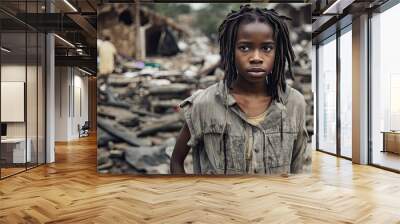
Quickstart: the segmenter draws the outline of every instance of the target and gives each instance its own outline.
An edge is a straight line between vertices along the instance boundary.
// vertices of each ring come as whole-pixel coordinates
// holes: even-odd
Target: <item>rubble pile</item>
[[[311,137],[314,133],[314,99],[312,89],[312,78],[311,73],[312,69],[311,54],[312,43],[311,38],[312,29],[310,4],[277,4],[274,9],[284,15],[287,15],[291,20],[286,22],[290,31],[290,38],[293,48],[296,57],[293,64],[293,70],[294,80],[288,79],[288,83],[304,95],[307,106],[306,109],[306,126],[310,140],[311,142]]]
[[[184,123],[183,115],[178,105],[182,100],[190,96],[198,89],[204,89],[222,79],[224,72],[218,67],[220,59],[218,54],[208,54],[204,52],[213,52],[209,43],[201,37],[186,41],[188,47],[178,55],[171,57],[156,57],[148,58],[144,61],[137,61],[128,57],[119,57],[118,64],[113,74],[98,77],[98,169],[100,173],[125,173],[148,174],[169,174],[169,162],[178,134]],[[185,161],[185,170],[189,173],[193,170],[190,152]],[[204,51],[203,56],[198,53]]]

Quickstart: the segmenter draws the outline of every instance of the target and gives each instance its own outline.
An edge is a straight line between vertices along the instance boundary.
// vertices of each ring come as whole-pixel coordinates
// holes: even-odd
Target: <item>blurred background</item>
[[[97,40],[98,56],[98,77],[97,81],[98,93],[97,106],[98,114],[98,154],[98,173],[169,174],[169,162],[175,142],[184,121],[178,105],[181,101],[199,89],[203,89],[223,79],[224,73],[220,66],[217,28],[230,11],[239,9],[240,3],[145,3],[139,4],[113,3],[98,6]],[[288,78],[288,83],[304,95],[307,103],[307,119],[306,123],[310,138],[313,134],[313,94],[311,84],[311,4],[274,4],[258,3],[251,6],[272,8],[293,20],[286,22],[290,31],[290,37],[296,57],[294,64],[294,80]],[[191,151],[185,161],[185,169],[188,174],[193,173]]]

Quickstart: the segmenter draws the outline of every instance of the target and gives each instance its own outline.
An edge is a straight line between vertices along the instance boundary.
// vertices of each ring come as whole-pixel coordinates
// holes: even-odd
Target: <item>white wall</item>
[[[68,102],[69,98],[68,93],[69,78],[68,73],[68,67],[56,67],[55,70],[55,141],[68,141],[68,115],[69,117],[68,110]]]
[[[14,64],[3,64],[1,67],[1,82],[24,82],[26,85],[26,107],[24,102],[22,108],[19,108],[24,115],[26,111],[26,120],[19,122],[7,122],[7,137],[12,138],[24,138],[26,135],[29,140],[32,153],[32,161],[36,163],[36,157],[39,158],[39,163],[44,163],[44,153],[45,148],[44,135],[45,134],[44,127],[45,124],[43,108],[44,109],[44,91],[43,87],[44,85],[43,80],[44,76],[41,65],[38,67],[30,65],[12,63]],[[2,112],[14,113],[11,111],[6,111],[14,109],[10,107],[1,107]],[[21,94],[25,94],[23,89],[19,90]],[[6,95],[2,95],[2,98],[7,97]],[[27,76],[27,82],[25,79]],[[37,153],[40,155],[37,157]]]
[[[82,72],[81,74],[79,70],[74,70],[74,81],[73,83],[74,89],[73,95],[74,103],[70,105],[74,105],[74,108],[72,108],[72,126],[71,124],[72,130],[71,135],[75,137],[77,137],[79,133],[77,128],[78,124],[83,125],[85,121],[88,121],[88,81],[87,77],[82,77]],[[77,72],[79,72],[78,74],[77,76]]]
[[[23,65],[15,64],[1,65],[1,81],[12,81],[25,82],[26,69],[25,64]],[[25,137],[25,122],[9,122],[11,123],[7,123],[7,136],[10,137]],[[5,110],[8,108],[1,108],[1,110]],[[28,65],[28,70],[32,69]]]
[[[78,124],[83,125],[88,119],[88,81],[87,77],[84,77],[82,72],[81,72],[75,68],[69,67],[56,67],[56,77],[55,110],[55,125],[56,123],[55,141],[68,141],[79,138],[78,128]]]
[[[25,73],[26,75],[25,68],[25,64],[23,65],[14,64],[11,64],[7,65],[2,65],[1,68],[1,81],[20,81],[25,82]]]

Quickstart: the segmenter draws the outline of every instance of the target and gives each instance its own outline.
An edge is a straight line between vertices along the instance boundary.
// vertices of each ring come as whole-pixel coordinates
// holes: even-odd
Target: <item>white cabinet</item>
[[[9,138],[5,139],[2,139],[1,142],[2,146],[2,150],[5,149],[12,150],[12,163],[20,163],[31,162],[32,160],[31,148],[32,142],[30,138],[27,139],[27,149],[25,152],[25,138]],[[27,160],[27,161],[24,160],[28,159]]]

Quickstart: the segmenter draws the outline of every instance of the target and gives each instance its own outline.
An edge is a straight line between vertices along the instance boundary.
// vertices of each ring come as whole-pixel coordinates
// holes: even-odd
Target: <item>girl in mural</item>
[[[306,104],[303,96],[299,92],[287,85],[285,73],[292,77],[292,63],[295,58],[289,37],[289,32],[284,20],[289,18],[279,15],[276,11],[263,8],[254,8],[249,5],[244,5],[237,11],[230,12],[219,27],[219,38],[221,61],[225,74],[224,80],[192,95],[183,101],[180,105],[184,113],[186,122],[180,133],[172,155],[170,168],[172,174],[185,174],[183,163],[190,149],[192,149],[194,174],[277,174],[300,173],[309,170],[311,162],[311,154],[307,146],[308,137],[305,125],[305,112]]]

